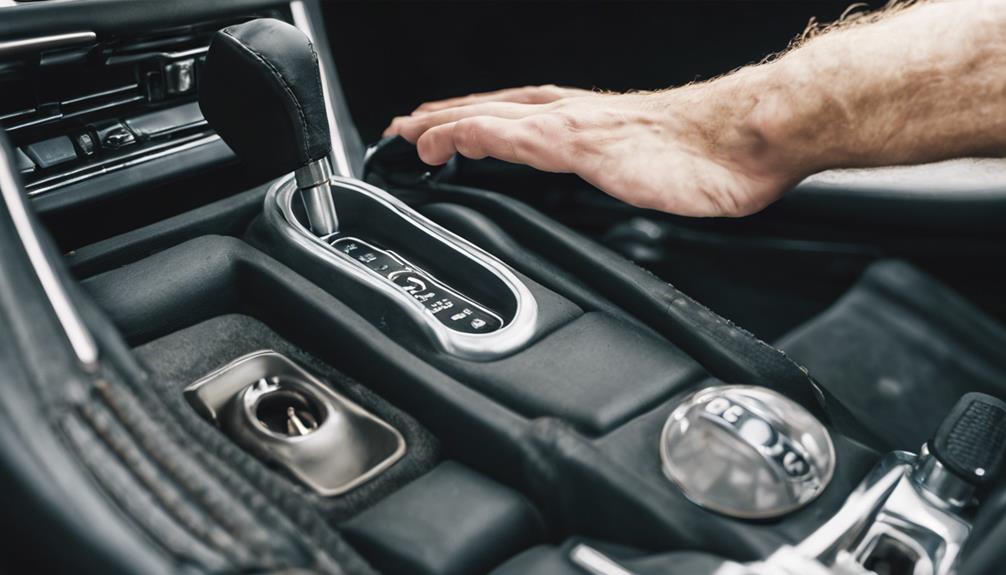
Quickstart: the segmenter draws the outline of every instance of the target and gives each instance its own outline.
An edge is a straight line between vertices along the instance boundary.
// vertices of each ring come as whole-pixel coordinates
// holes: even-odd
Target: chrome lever
[[[787,553],[841,568],[858,565],[867,573],[876,572],[918,575],[946,575],[955,572],[960,554],[973,528],[964,510],[975,502],[972,497],[976,485],[989,482],[996,476],[1006,457],[1002,444],[1006,434],[1006,403],[985,394],[970,393],[963,396],[941,425],[934,438],[921,447],[919,455],[898,451],[888,454],[866,478],[836,515],[795,548],[788,548]],[[774,560],[784,561],[784,554]]]
[[[297,187],[305,206],[311,231],[316,235],[322,237],[330,235],[338,231],[339,223],[332,196],[331,179],[332,175],[329,161],[327,157],[323,157],[308,164],[298,169],[294,172]]]

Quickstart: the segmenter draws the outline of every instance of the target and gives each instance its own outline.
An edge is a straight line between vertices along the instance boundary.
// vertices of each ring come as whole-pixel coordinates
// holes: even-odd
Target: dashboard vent
[[[17,148],[17,161],[30,195],[137,162],[138,158],[151,153],[164,154],[169,148],[212,136],[195,103],[200,71],[213,32],[223,27],[259,16],[254,14],[245,17],[112,37],[100,37],[90,33],[71,34],[72,41],[53,42],[51,37],[32,39],[15,53],[0,51],[0,122]]]

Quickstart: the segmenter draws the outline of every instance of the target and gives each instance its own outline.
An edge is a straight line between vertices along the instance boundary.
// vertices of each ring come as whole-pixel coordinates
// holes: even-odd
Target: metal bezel
[[[401,459],[408,452],[404,437],[399,430],[331,388],[297,363],[272,349],[263,349],[244,355],[211,372],[185,388],[184,394],[188,402],[207,419],[231,433],[234,440],[254,453],[281,464],[294,476],[320,495],[330,497],[346,493],[381,474]],[[235,378],[236,374],[253,362],[268,362],[290,372],[305,384],[297,387],[317,400],[327,415],[317,430],[308,435],[297,437],[282,436],[267,429],[258,422],[248,403],[255,398],[248,395],[250,385],[246,379]],[[364,472],[342,483],[332,484],[326,480],[328,466],[336,464],[338,453],[330,453],[333,446],[338,445],[338,431],[331,422],[340,418],[332,416],[340,411],[366,421],[394,439],[395,449]],[[226,407],[232,400],[239,402],[236,418]]]
[[[416,323],[438,348],[451,355],[478,361],[491,360],[516,351],[532,339],[537,323],[537,302],[528,289],[505,264],[486,252],[421,215],[387,192],[359,180],[334,176],[331,180],[333,188],[363,195],[375,201],[420,232],[428,235],[442,244],[477,263],[493,274],[510,293],[515,302],[515,312],[510,321],[494,332],[482,334],[470,334],[447,328],[420,303],[397,287],[374,274],[354,259],[329,245],[324,239],[316,236],[299,221],[293,210],[293,199],[297,189],[292,174],[273,182],[266,195],[264,212],[267,223],[283,237],[309,253],[322,262],[335,267],[361,283],[385,295]]]

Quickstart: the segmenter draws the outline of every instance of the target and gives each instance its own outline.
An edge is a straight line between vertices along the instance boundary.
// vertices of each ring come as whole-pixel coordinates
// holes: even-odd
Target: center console
[[[71,124],[71,99],[60,100],[61,119],[37,142],[15,129],[16,142],[36,164],[71,147],[77,159],[56,162],[27,177],[29,195],[71,191],[74,176],[107,175],[129,146],[145,157],[203,139],[223,147],[263,186],[75,250],[66,260],[117,332],[99,338],[109,358],[120,348],[141,362],[123,384],[109,384],[99,406],[80,410],[87,424],[73,436],[74,444],[120,455],[92,464],[96,484],[160,545],[200,569],[281,569],[437,574],[628,573],[953,573],[973,529],[975,510],[1002,466],[1006,405],[987,395],[967,395],[917,454],[890,450],[802,368],[782,353],[630,262],[509,197],[453,184],[399,162],[388,142],[370,151],[365,170],[358,168],[312,3],[262,4],[240,13],[223,10],[175,50],[151,55],[134,47],[108,55],[140,75],[143,91],[163,80],[165,99],[111,106],[123,129],[104,130],[97,116]],[[58,40],[69,55],[105,38],[97,34]],[[98,154],[82,158],[77,136],[80,129],[98,143]],[[224,527],[191,535],[192,527],[214,522]],[[168,465],[171,452],[185,454],[185,465]]]

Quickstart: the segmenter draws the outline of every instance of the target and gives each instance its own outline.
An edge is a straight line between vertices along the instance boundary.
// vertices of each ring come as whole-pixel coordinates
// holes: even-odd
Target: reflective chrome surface
[[[142,164],[203,146],[222,141],[216,134],[204,135],[197,134],[190,137],[164,143],[158,146],[151,146],[104,163],[99,162],[64,173],[55,175],[35,181],[27,189],[28,196],[32,197],[66,186],[110,173]]]
[[[940,506],[946,506],[953,509],[961,509],[967,506],[970,501],[975,490],[974,486],[949,470],[934,456],[929,451],[928,446],[924,445],[920,453],[918,461],[912,474],[912,480],[921,488],[923,493],[934,503]]]
[[[946,505],[935,503],[930,493],[924,491],[913,477],[918,470],[927,466],[925,454],[919,457],[899,450],[889,454],[872,470],[838,513],[795,548],[802,556],[814,558],[828,565],[853,562],[867,567],[873,562],[884,559],[885,554],[896,553],[904,560],[914,564],[912,575],[942,575],[953,573],[961,550],[971,530],[970,523]]]
[[[591,575],[633,575],[633,573],[620,565],[613,560],[594,548],[584,544],[577,544],[570,552],[570,561],[587,573]]]
[[[501,286],[510,292],[516,304],[515,312],[506,325],[490,333],[479,334],[465,333],[447,328],[418,301],[390,282],[375,275],[360,262],[333,247],[306,228],[295,215],[292,202],[297,188],[291,175],[274,182],[266,195],[264,212],[267,224],[283,237],[308,253],[321,264],[334,267],[370,289],[380,292],[392,300],[428,337],[435,346],[450,354],[472,360],[490,360],[516,351],[528,342],[534,334],[538,311],[536,301],[528,289],[507,266],[493,256],[414,211],[389,193],[358,180],[333,176],[331,182],[334,193],[361,194],[378,203],[421,233],[431,236],[446,249],[455,251],[480,265],[499,280]]]
[[[22,39],[0,41],[0,56],[7,56],[27,51],[34,51],[47,50],[95,42],[98,35],[91,31],[75,32],[40,36]]]
[[[295,180],[304,202],[311,231],[320,236],[326,236],[338,231],[338,220],[331,194],[330,180],[332,176],[328,158],[321,158],[302,167],[295,171]]]
[[[257,456],[285,467],[290,473],[321,495],[332,496],[344,493],[372,478],[398,461],[406,452],[405,440],[397,430],[338,393],[285,357],[271,350],[263,350],[244,356],[186,387],[185,395],[190,404],[205,417],[218,425],[237,443]],[[280,402],[279,424],[263,411],[266,401]]]
[[[762,518],[773,517],[795,510],[811,501],[826,488],[832,477],[835,465],[835,453],[828,431],[802,406],[769,389],[751,386],[729,385],[704,389],[686,398],[670,415],[661,435],[660,450],[664,472],[692,501],[703,507],[737,518]]]
[[[796,546],[783,546],[765,560],[746,564],[726,562],[713,575],[874,575],[881,573],[896,575],[948,575],[955,573],[960,552],[970,533],[970,523],[959,514],[956,506],[940,499],[921,485],[919,480],[943,475],[933,475],[932,457],[924,450],[919,456],[900,451],[889,453],[864,479],[836,515]]]
[[[712,575],[878,575],[853,562],[844,562],[829,566],[825,565],[813,558],[804,556],[791,546],[784,546],[774,552],[767,560],[743,564],[730,561],[723,563]]]

